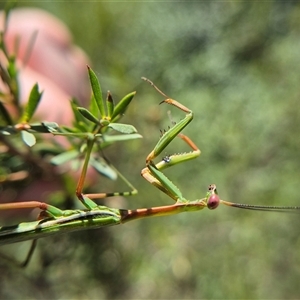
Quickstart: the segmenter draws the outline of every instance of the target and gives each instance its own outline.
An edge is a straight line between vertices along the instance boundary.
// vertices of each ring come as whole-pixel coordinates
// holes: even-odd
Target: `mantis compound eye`
[[[219,196],[216,194],[212,194],[208,199],[207,203],[207,207],[212,210],[212,209],[216,209],[219,206],[220,200]]]

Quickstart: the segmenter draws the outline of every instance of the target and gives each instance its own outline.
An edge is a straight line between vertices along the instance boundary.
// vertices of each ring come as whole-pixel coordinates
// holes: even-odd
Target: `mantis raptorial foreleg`
[[[151,84],[160,94],[167,98],[160,103],[166,103],[174,106],[186,113],[185,118],[180,121],[163,133],[157,144],[147,157],[146,160],[146,167],[141,171],[141,175],[154,186],[158,188],[169,196],[178,203],[183,203],[187,201],[182,195],[180,190],[160,171],[164,169],[195,158],[199,156],[201,152],[191,139],[180,132],[193,120],[193,115],[192,111],[177,101],[169,98],[154,85],[149,79],[142,78]],[[171,155],[163,158],[159,163],[155,164],[153,161],[167,146],[176,136],[182,139],[192,150],[191,152]]]

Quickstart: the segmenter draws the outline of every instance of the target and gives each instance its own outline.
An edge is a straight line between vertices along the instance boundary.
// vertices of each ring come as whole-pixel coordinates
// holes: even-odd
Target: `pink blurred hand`
[[[78,47],[72,44],[71,34],[65,25],[59,20],[45,11],[38,9],[22,9],[14,9],[9,15],[7,30],[4,39],[8,52],[16,55],[20,72],[19,76],[20,90],[20,100],[22,104],[27,101],[30,90],[36,82],[39,84],[40,90],[44,91],[42,100],[36,113],[41,121],[51,121],[56,122],[60,125],[70,125],[73,117],[70,107],[69,101],[72,97],[76,97],[82,105],[86,104],[90,96],[90,90],[87,73],[86,66],[89,62],[89,60],[85,53]],[[0,30],[3,30],[4,24],[3,12],[0,15]],[[26,56],[29,50],[30,55],[24,66]],[[36,35],[35,40],[32,38]]]

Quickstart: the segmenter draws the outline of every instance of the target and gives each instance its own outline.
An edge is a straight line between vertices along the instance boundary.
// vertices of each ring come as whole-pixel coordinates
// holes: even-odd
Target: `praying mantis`
[[[121,178],[133,189],[129,192],[113,193],[83,194],[83,188],[89,163],[91,158],[92,150],[100,134],[85,134],[86,146],[85,157],[80,177],[76,189],[76,195],[86,209],[63,210],[49,204],[37,201],[31,201],[15,203],[6,203],[0,204],[0,210],[30,208],[39,208],[41,212],[38,221],[21,223],[14,226],[0,227],[0,245],[30,240],[34,240],[24,265],[26,265],[39,238],[71,232],[123,224],[132,221],[149,217],[173,215],[177,213],[198,211],[207,208],[214,211],[220,204],[243,209],[266,211],[289,212],[300,212],[300,206],[274,206],[254,205],[237,203],[221,200],[218,194],[216,184],[209,184],[207,193],[203,198],[192,200],[185,199],[179,188],[172,183],[162,172],[165,169],[198,157],[201,153],[199,149],[191,139],[181,132],[193,119],[193,111],[182,104],[166,95],[160,90],[148,79],[141,77],[152,85],[165,99],[161,102],[175,107],[185,113],[185,117],[167,130],[163,132],[158,142],[146,158],[146,167],[140,172],[143,178],[170,197],[175,203],[171,205],[136,209],[118,209],[96,204],[93,199],[122,195],[127,196],[136,194],[137,192],[124,176],[118,173]],[[162,158],[157,164],[153,162],[177,136],[191,148],[191,152],[170,155]],[[131,127],[113,124],[113,128],[132,134]],[[85,110],[79,109],[82,114],[97,124],[99,122]],[[56,132],[55,128],[48,128],[54,134],[69,135],[65,132]],[[124,104],[122,111],[124,111],[129,102]],[[114,114],[112,108],[111,117]],[[136,139],[138,136],[131,137]]]

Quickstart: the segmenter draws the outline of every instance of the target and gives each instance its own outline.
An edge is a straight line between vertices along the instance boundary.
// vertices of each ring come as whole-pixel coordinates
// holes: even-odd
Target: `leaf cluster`
[[[80,166],[87,150],[87,144],[92,141],[93,146],[89,155],[89,162],[97,172],[111,179],[116,179],[117,175],[115,171],[104,156],[102,150],[115,142],[141,138],[135,127],[129,124],[118,123],[126,111],[136,92],[127,93],[116,105],[109,90],[105,100],[102,95],[102,88],[94,71],[88,66],[88,75],[90,80],[92,95],[88,108],[79,106],[76,99],[69,100],[73,114],[73,126],[67,126],[54,122],[40,122],[35,114],[44,94],[40,89],[38,83],[33,86],[29,95],[27,102],[23,107],[20,103],[19,94],[18,70],[16,62],[16,57],[8,53],[4,40],[5,32],[1,32],[0,52],[4,59],[0,63],[0,75],[4,86],[0,91],[0,182],[6,183],[21,179],[18,172],[25,171],[28,177],[32,163],[41,171],[45,173],[52,169],[55,175],[53,165],[58,166],[71,162],[72,166]],[[64,136],[67,140],[66,146],[55,141],[55,136]],[[49,135],[53,135],[54,137],[49,139]]]

